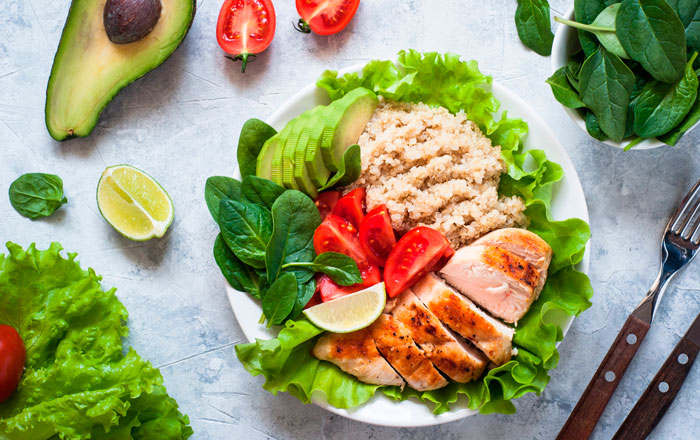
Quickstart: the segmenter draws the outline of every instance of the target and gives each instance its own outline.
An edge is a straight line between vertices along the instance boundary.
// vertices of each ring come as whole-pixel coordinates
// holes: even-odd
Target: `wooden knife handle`
[[[630,314],[619,333],[564,426],[557,436],[557,440],[576,440],[589,438],[597,423],[630,363],[650,328],[650,324]]]
[[[680,389],[698,354],[700,347],[684,337],[678,343],[641,397],[618,430],[613,439],[619,439],[646,438],[662,418]]]

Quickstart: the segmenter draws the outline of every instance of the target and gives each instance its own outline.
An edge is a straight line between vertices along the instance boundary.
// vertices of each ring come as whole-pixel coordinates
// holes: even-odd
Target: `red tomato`
[[[378,266],[383,267],[390,252],[396,244],[396,239],[391,225],[391,221],[386,206],[382,204],[372,210],[365,216],[360,225],[359,232],[360,245],[367,256],[370,262]]]
[[[242,60],[242,72],[245,72],[248,60],[252,61],[258,53],[266,49],[270,44],[275,33],[276,21],[275,11],[271,0],[225,0],[219,14],[216,31],[218,43],[225,52],[232,55],[231,59],[235,61]]]
[[[430,270],[431,271],[438,271],[444,267],[449,260],[455,253],[454,249],[450,246],[448,246],[448,247],[445,251],[441,257],[437,262]]]
[[[26,358],[26,351],[22,339],[14,328],[8,325],[0,325],[0,402],[7,400],[14,392],[18,385],[22,375]]]
[[[362,290],[366,288],[363,284],[357,284],[350,286],[342,286],[334,282],[331,278],[324,274],[321,277],[317,283],[320,294],[321,302],[327,302],[358,291]]]
[[[416,227],[401,237],[388,257],[385,268],[385,282],[387,293],[390,297],[394,297],[413,285],[432,269],[445,253],[450,244],[440,232],[428,227]]]
[[[338,200],[331,213],[346,220],[355,228],[354,233],[357,234],[364,215],[365,192],[365,188],[357,188]]]
[[[322,220],[326,218],[332,211],[334,207],[340,198],[342,194],[338,191],[326,191],[319,194],[315,202],[321,216]]]
[[[301,17],[297,30],[306,33],[313,32],[320,35],[329,35],[337,33],[346,27],[353,17],[359,5],[360,0],[296,0],[296,7],[298,12]]]
[[[321,297],[319,285],[320,278],[317,277],[317,284],[316,289],[313,295],[309,301],[304,307],[304,309],[310,308],[323,302]]]

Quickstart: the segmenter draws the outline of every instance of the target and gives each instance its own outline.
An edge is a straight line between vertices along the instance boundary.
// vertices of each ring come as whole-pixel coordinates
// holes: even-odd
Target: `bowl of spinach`
[[[699,62],[696,55],[700,50],[700,0],[575,0],[574,5],[563,17],[554,17],[559,24],[552,47],[552,76],[547,80],[555,97],[575,123],[593,137],[611,146],[627,149],[647,149],[676,144],[684,134],[696,126],[700,118],[700,94],[698,90]]]

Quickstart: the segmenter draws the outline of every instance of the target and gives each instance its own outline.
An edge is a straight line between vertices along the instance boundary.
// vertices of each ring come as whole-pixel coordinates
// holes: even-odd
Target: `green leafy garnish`
[[[276,134],[276,130],[264,122],[258,119],[252,118],[245,122],[241,130],[237,151],[237,160],[242,178],[256,174],[256,163],[258,155],[266,140],[267,140]]]
[[[518,0],[518,5],[515,14],[515,21],[518,34],[523,44],[541,55],[547,56],[551,54],[553,40],[554,36],[551,30],[550,14],[549,5],[547,0]]]
[[[273,324],[277,325],[281,324],[290,313],[294,307],[298,292],[297,280],[294,274],[288,272],[281,275],[275,280],[262,298],[262,306],[263,312],[268,321],[268,327]]]
[[[362,282],[361,274],[355,261],[346,255],[335,252],[324,252],[316,257],[312,262],[287,263],[283,265],[283,269],[294,267],[306,267],[316,272],[325,273],[335,282],[341,285],[348,286]]]
[[[563,105],[570,108],[579,108],[585,105],[582,101],[577,91],[569,80],[568,67],[566,65],[558,70],[549,78],[545,81],[550,85],[553,94],[557,100]]]
[[[229,199],[222,199],[219,207],[221,232],[224,240],[236,257],[246,264],[256,268],[265,268],[265,250],[272,234],[272,217],[269,210],[256,204]]]
[[[342,156],[341,161],[335,174],[331,177],[327,183],[318,189],[319,191],[323,191],[337,187],[341,187],[346,186],[354,182],[359,176],[361,172],[361,148],[356,144],[347,148]]]
[[[238,259],[226,244],[221,234],[218,234],[214,246],[214,257],[217,264],[225,278],[234,289],[247,292],[257,299],[261,299],[262,288],[261,287],[262,281],[260,277],[253,267],[247,265]]]
[[[27,250],[8,242],[9,255],[0,254],[0,323],[12,326],[19,332],[27,349],[26,369],[16,392],[6,401],[0,404],[0,437],[14,440],[73,439],[122,439],[126,440],[185,439],[192,435],[188,417],[179,412],[176,402],[167,395],[160,372],[131,349],[125,351],[121,341],[129,334],[126,325],[127,311],[115,296],[115,290],[104,291],[100,284],[101,278],[91,269],[83,270],[75,260],[77,254],[60,255],[61,246],[54,242],[46,251],[37,250],[33,244]]]
[[[258,177],[254,175],[244,177],[241,186],[241,194],[243,198],[252,203],[264,206],[268,209],[271,209],[276,199],[285,192],[286,189],[269,180]]]
[[[219,221],[219,209],[221,200],[226,198],[234,200],[239,200],[241,196],[241,182],[233,178],[224,176],[212,176],[207,179],[205,186],[205,199],[208,209],[214,220],[218,223]]]
[[[31,219],[35,219],[49,216],[59,208],[63,204],[67,203],[67,199],[64,195],[63,190],[63,181],[59,176],[51,174],[39,173],[28,173],[19,177],[10,185],[9,192],[9,196],[10,202],[14,209],[23,216]]]

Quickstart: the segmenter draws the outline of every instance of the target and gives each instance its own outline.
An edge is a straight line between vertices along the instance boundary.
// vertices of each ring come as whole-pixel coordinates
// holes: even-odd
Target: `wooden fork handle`
[[[676,346],[621,426],[613,438],[615,440],[637,438],[646,438],[662,418],[680,389],[698,354],[700,347],[691,341],[683,337]]]
[[[650,328],[650,324],[630,314],[619,333],[564,426],[557,437],[558,440],[576,440],[589,438],[597,423],[630,363]]]

